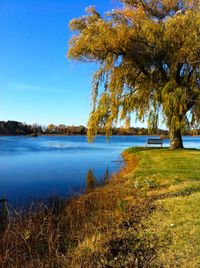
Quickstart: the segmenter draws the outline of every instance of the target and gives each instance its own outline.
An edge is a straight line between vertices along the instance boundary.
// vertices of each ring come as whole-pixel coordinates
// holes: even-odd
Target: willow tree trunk
[[[182,138],[181,131],[179,128],[178,130],[174,130],[170,131],[170,149],[182,149],[183,147],[183,143]]]

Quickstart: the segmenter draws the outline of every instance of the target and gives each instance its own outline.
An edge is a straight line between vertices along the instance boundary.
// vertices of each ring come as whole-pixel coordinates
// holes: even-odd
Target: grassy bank
[[[82,196],[66,201],[55,203],[51,210],[42,204],[25,215],[16,212],[12,213],[8,226],[1,231],[0,248],[0,267],[140,267],[192,267],[199,267],[200,261],[200,151],[194,150],[172,151],[165,149],[132,148],[123,152],[126,163],[125,167],[117,174],[113,175],[112,180],[105,186],[88,192]]]
[[[186,150],[170,151],[165,149],[157,150],[139,150],[132,148],[125,153],[129,155],[136,154],[140,159],[139,164],[135,171],[128,175],[129,178],[141,191],[147,187],[146,195],[154,199],[155,210],[149,216],[145,222],[147,227],[146,232],[150,234],[155,234],[157,240],[156,253],[153,259],[150,263],[152,267],[200,267],[200,261],[200,186],[200,151],[196,150]]]

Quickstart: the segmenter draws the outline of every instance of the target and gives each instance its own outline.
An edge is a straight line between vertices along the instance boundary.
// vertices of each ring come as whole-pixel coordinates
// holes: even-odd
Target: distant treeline
[[[69,126],[62,124],[57,125],[51,124],[47,126],[43,126],[36,124],[32,124],[32,125],[20,122],[14,121],[0,121],[0,135],[55,135],[86,135],[87,133],[87,129],[86,127],[82,125],[78,126]],[[146,135],[150,134],[146,128],[132,127],[128,129],[121,127],[114,127],[112,130],[112,135]],[[154,133],[150,133],[153,134],[163,136],[165,137],[168,136],[168,130],[165,130],[159,129]],[[185,131],[184,135],[200,135],[200,129],[198,130],[189,130]],[[100,135],[104,135],[105,133],[104,129],[99,129],[98,134]]]
[[[3,135],[26,135],[34,133],[43,133],[43,130],[41,126],[35,124],[31,125],[28,125],[28,124],[15,121],[10,121],[4,122],[6,121],[0,121],[0,134]]]

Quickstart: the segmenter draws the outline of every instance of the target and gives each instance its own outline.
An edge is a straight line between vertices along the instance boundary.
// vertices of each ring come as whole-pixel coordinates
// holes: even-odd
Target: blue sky
[[[0,34],[1,38],[0,47],[0,120],[15,120],[28,123],[38,123],[44,125],[51,123],[57,124],[62,123],[69,125],[77,125],[82,124],[86,125],[90,109],[90,99],[92,74],[95,69],[95,65],[68,61],[66,57],[68,42],[72,34],[68,27],[69,21],[74,17],[78,17],[85,14],[85,7],[95,5],[98,11],[102,12],[110,10],[118,5],[117,1],[113,0],[15,0],[1,0],[0,5]]]

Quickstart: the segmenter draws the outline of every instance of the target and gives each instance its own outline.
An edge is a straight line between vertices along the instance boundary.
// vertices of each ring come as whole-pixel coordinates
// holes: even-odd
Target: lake
[[[104,136],[97,137],[94,143],[88,145],[86,136],[43,136],[37,137],[15,136],[0,136],[0,197],[6,197],[12,206],[19,206],[30,203],[31,201],[39,199],[45,199],[52,196],[68,196],[79,193],[85,189],[88,176],[94,176],[100,184],[110,174],[119,170],[122,165],[120,154],[125,148],[136,146],[144,146],[148,136],[112,136],[107,143]],[[183,139],[185,148],[200,148],[200,137],[194,137],[188,136]],[[164,146],[169,146],[169,140],[164,140]]]

